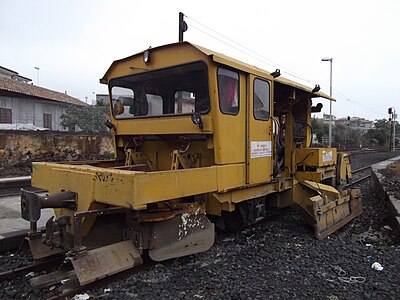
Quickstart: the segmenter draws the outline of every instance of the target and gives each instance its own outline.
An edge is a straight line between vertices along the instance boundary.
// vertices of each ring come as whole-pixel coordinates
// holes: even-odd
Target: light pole
[[[329,148],[331,148],[332,140],[332,100],[330,100],[330,104],[329,119]],[[320,60],[322,61],[329,61],[330,63],[330,97],[332,97],[332,66],[333,58],[325,57]]]
[[[394,107],[390,107],[388,110],[389,117],[389,121],[391,121],[391,132],[390,147],[390,151],[395,151],[395,135],[396,119],[397,117],[396,112]]]
[[[33,68],[37,70],[37,86],[39,86],[39,72],[40,68],[39,67],[35,67]]]

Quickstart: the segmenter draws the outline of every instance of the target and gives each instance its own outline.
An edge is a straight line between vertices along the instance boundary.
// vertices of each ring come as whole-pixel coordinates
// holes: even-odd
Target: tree
[[[362,143],[362,130],[358,129],[351,128],[343,124],[338,124],[334,127],[333,131],[333,135],[336,147],[345,149],[352,148],[358,148]]]
[[[72,105],[66,109],[65,113],[60,116],[61,120],[61,124],[64,128],[68,128],[70,131],[74,131],[77,125],[82,131],[93,132],[107,132],[108,128],[104,124],[109,109],[108,106],[99,102],[94,106],[87,106],[83,107],[73,106]]]
[[[363,137],[364,142],[366,145],[373,146],[384,146],[389,145],[389,141],[391,128],[391,122],[385,119],[379,119],[374,122],[375,128],[369,130]]]
[[[312,118],[311,123],[312,128],[313,130],[313,134],[315,134],[319,143],[322,143],[322,140],[323,136],[328,136],[329,134],[329,126],[328,124],[324,124],[322,120],[314,118]]]

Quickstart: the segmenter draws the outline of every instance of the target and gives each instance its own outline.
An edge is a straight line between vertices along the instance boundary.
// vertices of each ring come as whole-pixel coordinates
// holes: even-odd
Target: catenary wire
[[[299,79],[308,83],[315,84],[316,82],[296,73],[280,64],[262,55],[239,43],[228,37],[205,25],[193,18],[185,15],[186,18],[196,23],[230,42],[227,42],[209,33],[190,23],[190,26],[195,29],[212,38],[217,40],[222,43],[240,52],[261,62],[269,66],[274,67],[279,66],[282,70],[282,72],[287,74],[295,78]],[[336,89],[333,89],[338,96],[337,98],[353,103],[361,108],[370,112],[376,113],[376,115],[384,114],[386,113],[380,110],[360,103],[352,100],[342,93]],[[243,49],[240,49],[231,44],[232,43],[238,46]],[[323,86],[329,86],[324,84],[320,84]]]

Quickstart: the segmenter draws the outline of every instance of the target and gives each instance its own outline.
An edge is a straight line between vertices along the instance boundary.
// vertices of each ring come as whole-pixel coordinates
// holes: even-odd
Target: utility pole
[[[389,121],[391,121],[391,132],[390,147],[390,151],[394,152],[395,150],[395,134],[396,120],[397,116],[394,107],[390,107],[388,110],[389,117]]]
[[[329,148],[331,148],[332,142],[332,99],[331,99],[330,100],[329,120],[329,139],[328,144],[329,142]],[[330,63],[330,97],[332,98],[332,67],[333,58],[329,57],[325,57],[320,60],[322,61],[329,61]]]
[[[37,70],[37,81],[36,85],[39,86],[39,72],[40,68],[39,67],[35,67],[33,68]]]

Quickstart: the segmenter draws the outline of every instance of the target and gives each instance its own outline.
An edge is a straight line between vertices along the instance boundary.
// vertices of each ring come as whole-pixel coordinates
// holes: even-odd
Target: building
[[[322,119],[324,124],[329,124],[330,120],[330,115],[328,114],[323,114],[323,118]],[[332,115],[332,126],[335,126],[336,118],[336,116],[334,115]]]
[[[8,69],[4,67],[0,66],[0,78],[4,78],[18,81],[19,82],[23,82],[27,83],[32,81],[32,80],[26,77],[20,75],[16,72],[12,70]]]
[[[356,117],[348,117],[344,118],[341,118],[336,120],[336,125],[342,125],[355,130],[359,130],[363,134],[367,133],[368,131],[369,130],[373,128],[373,121],[368,120],[364,118]]]
[[[60,117],[70,105],[83,106],[87,106],[87,104],[74,97],[69,96],[67,92],[63,93],[58,92],[30,84],[31,79],[21,76],[16,72],[0,66],[0,129],[50,130],[61,131],[67,131],[60,125],[61,121]]]

